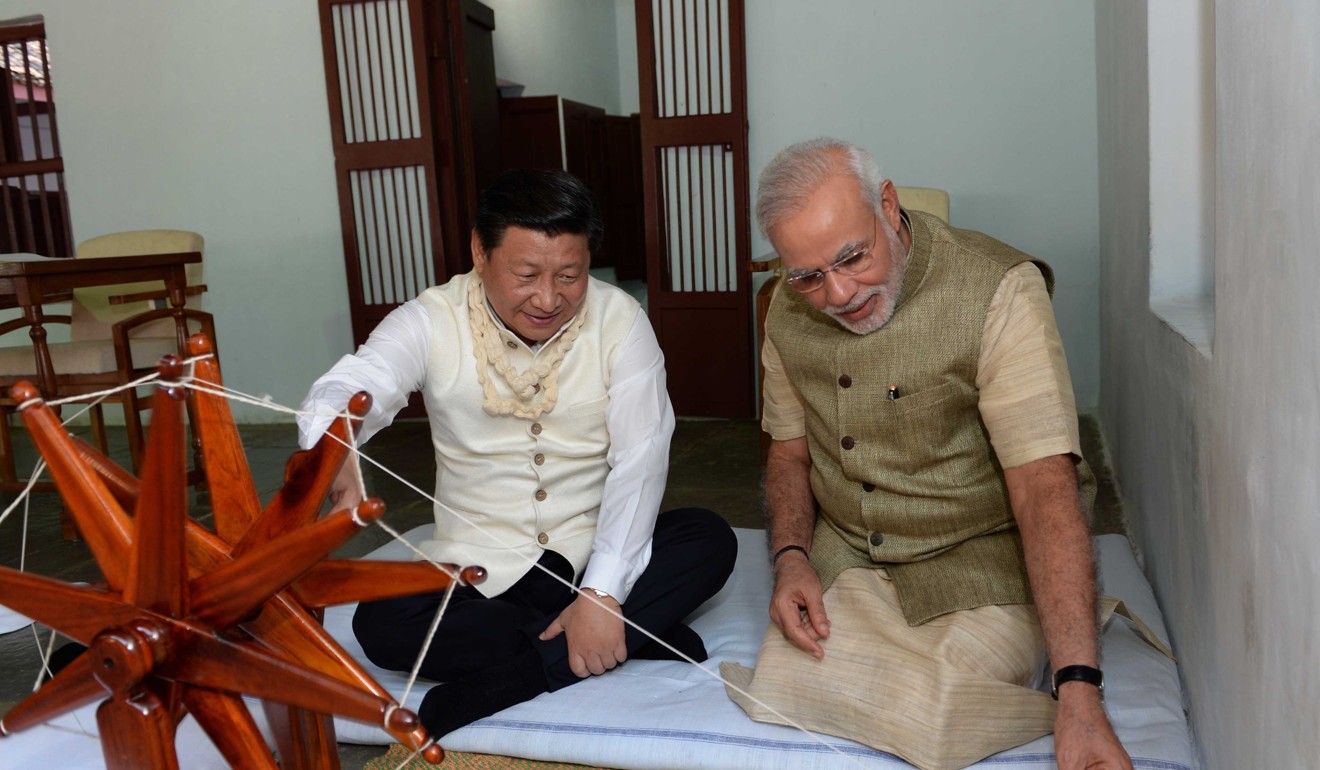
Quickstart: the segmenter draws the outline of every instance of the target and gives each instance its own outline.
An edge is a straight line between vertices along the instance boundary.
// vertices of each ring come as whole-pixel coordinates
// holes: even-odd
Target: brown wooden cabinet
[[[645,271],[640,172],[640,118],[607,115],[604,109],[555,96],[535,96],[501,99],[499,114],[500,164],[502,169],[523,168],[560,168],[578,176],[597,197],[605,227],[604,245],[593,261],[593,267],[614,267],[619,280],[644,279]]]

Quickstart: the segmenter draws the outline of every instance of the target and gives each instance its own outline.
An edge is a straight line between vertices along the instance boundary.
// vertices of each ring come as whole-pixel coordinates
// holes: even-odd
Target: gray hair
[[[771,230],[787,217],[801,210],[809,196],[825,181],[841,174],[848,174],[857,180],[865,201],[877,214],[881,213],[881,187],[885,179],[870,151],[844,141],[826,137],[820,137],[792,145],[779,152],[763,171],[758,183],[756,215],[760,231],[767,239]]]

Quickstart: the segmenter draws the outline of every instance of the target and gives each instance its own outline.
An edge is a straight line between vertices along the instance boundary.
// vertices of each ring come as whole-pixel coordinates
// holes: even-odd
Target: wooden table
[[[0,325],[0,332],[28,326],[33,346],[39,385],[44,398],[52,400],[58,397],[56,376],[47,344],[43,305],[69,299],[76,288],[159,280],[164,282],[170,305],[173,309],[180,352],[186,350],[187,327],[183,314],[187,288],[185,265],[201,262],[202,256],[198,251],[163,254],[83,259],[53,258],[30,254],[0,255],[0,308],[22,308],[23,318]]]

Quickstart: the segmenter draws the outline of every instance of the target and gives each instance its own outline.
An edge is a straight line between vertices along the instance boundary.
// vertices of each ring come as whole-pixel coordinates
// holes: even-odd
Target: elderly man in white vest
[[[766,325],[763,425],[772,438],[766,470],[766,501],[774,584],[768,630],[754,671],[727,663],[725,675],[755,697],[728,692],[756,720],[783,721],[766,704],[805,727],[867,743],[924,768],[960,768],[1053,731],[1060,768],[1132,767],[1103,710],[1092,546],[1083,510],[1094,498],[1094,479],[1081,457],[1071,384],[1050,305],[1053,276],[1049,266],[980,233],[951,228],[936,217],[900,208],[897,194],[867,151],[835,140],[819,139],[786,148],[768,165],[758,183],[758,223],[781,259],[786,285],[773,298]],[[1056,700],[1034,686],[1044,675],[1047,652]]]
[[[646,315],[629,294],[589,276],[590,257],[602,239],[602,225],[589,191],[569,173],[552,170],[507,171],[482,194],[471,242],[475,270],[424,292],[387,316],[354,355],[346,356],[312,386],[303,410],[327,414],[343,407],[353,393],[366,390],[374,402],[359,431],[360,443],[389,423],[414,391],[422,392],[429,417],[436,467],[434,536],[420,546],[435,561],[486,567],[487,581],[455,591],[421,666],[421,676],[443,683],[429,690],[418,712],[426,729],[437,737],[501,709],[612,669],[629,658],[707,657],[701,638],[681,621],[722,587],[733,566],[737,544],[729,526],[716,514],[697,507],[660,513],[674,419],[666,388],[663,357]],[[382,668],[409,672],[420,652],[443,594],[429,594],[360,604],[352,626],[368,657]],[[349,462],[331,492],[340,508],[360,495]],[[309,447],[328,426],[328,418],[300,418],[300,443]],[[659,645],[608,610],[616,611],[665,642]]]

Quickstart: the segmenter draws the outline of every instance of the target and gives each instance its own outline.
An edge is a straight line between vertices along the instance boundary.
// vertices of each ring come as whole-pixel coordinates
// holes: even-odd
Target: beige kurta
[[[824,595],[827,612],[832,622],[822,661],[790,645],[773,624],[767,629],[755,671],[732,663],[722,665],[731,698],[758,721],[798,724],[820,732],[847,737],[896,754],[923,768],[958,768],[1051,731],[1055,705],[1048,695],[1034,689],[1045,668],[1044,642],[1034,607],[1027,605],[987,606],[947,613],[914,627],[906,623],[896,590],[885,569],[856,568],[842,572]],[[976,371],[979,412],[1000,465],[1010,469],[1056,453],[1081,456],[1072,386],[1045,282],[1037,266],[1027,261],[1006,271],[986,310]],[[778,352],[770,341],[764,342],[763,428],[778,441],[807,435],[804,402],[787,377]]]
[[[1070,453],[1080,456],[1074,395],[1062,344],[1056,329],[1050,298],[1038,267],[1028,262],[1009,269],[992,299],[983,329],[976,385],[980,392],[979,409],[1002,467],[1011,468],[1054,454]],[[786,375],[777,350],[768,338],[763,345],[763,429],[777,440],[795,439],[806,435],[803,403]]]

